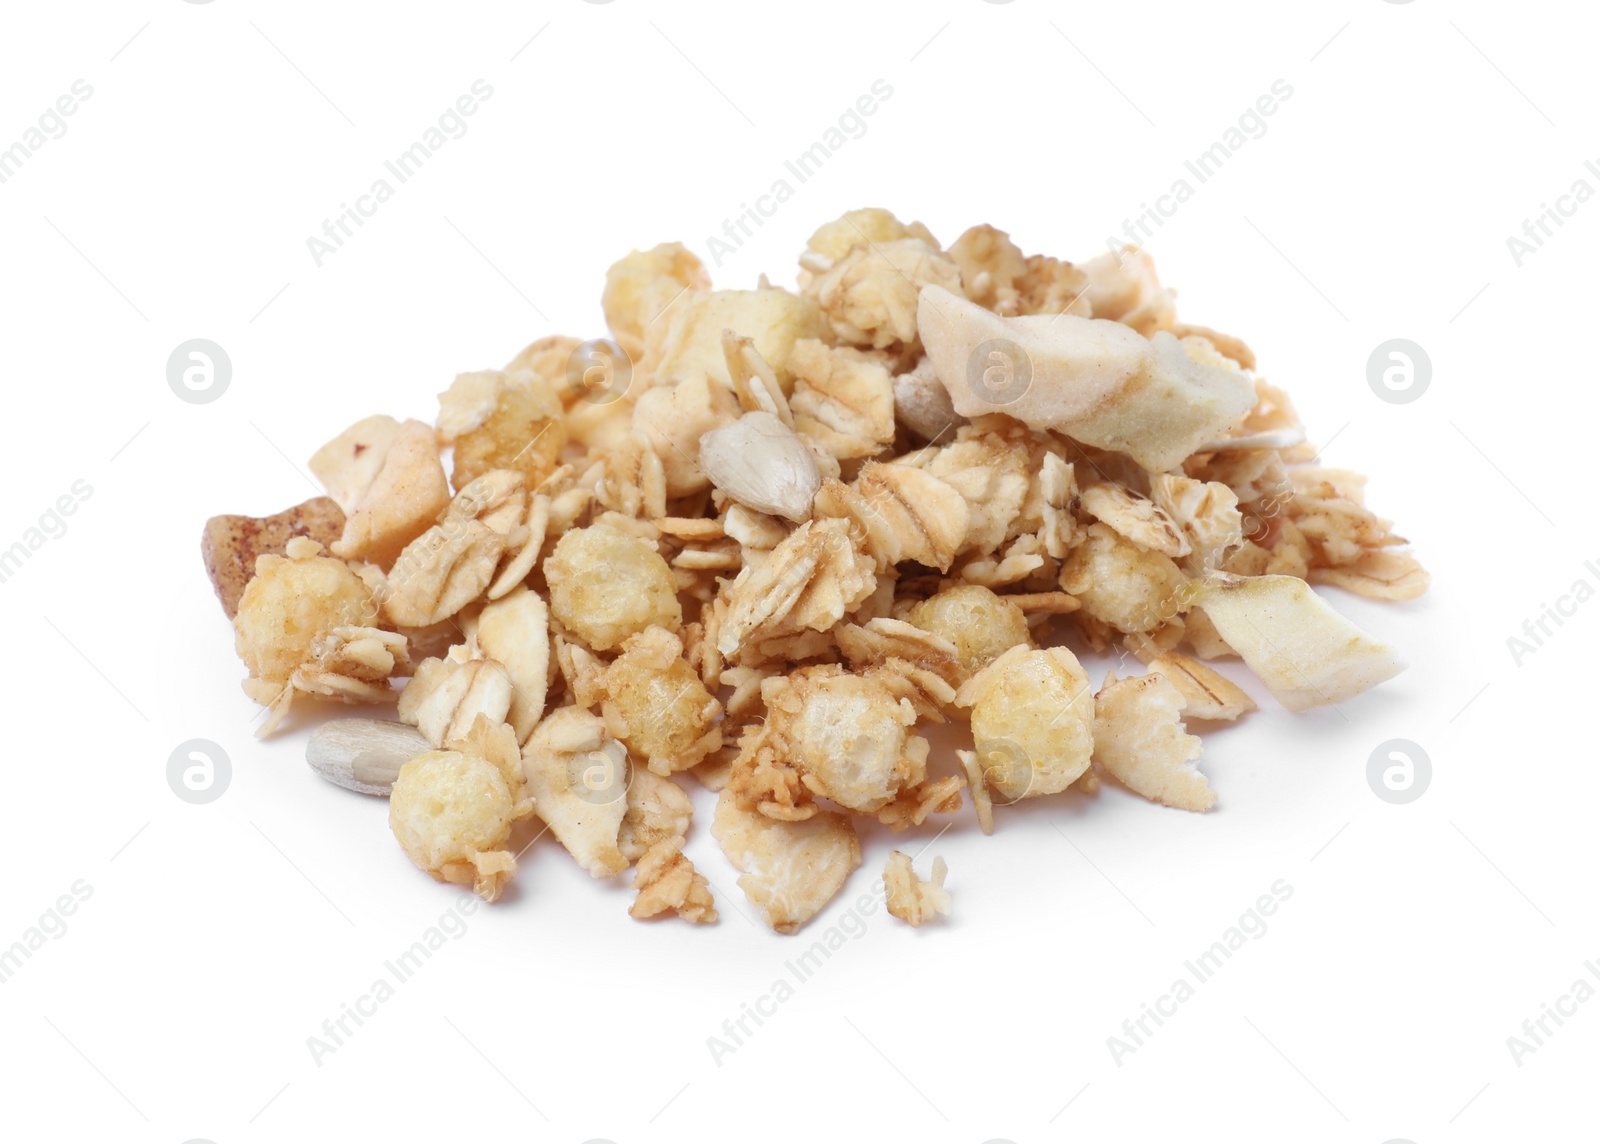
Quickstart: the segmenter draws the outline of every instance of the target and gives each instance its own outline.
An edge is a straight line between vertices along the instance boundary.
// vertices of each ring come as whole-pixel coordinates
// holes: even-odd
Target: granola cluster
[[[417,867],[495,900],[515,875],[514,831],[534,818],[595,878],[632,874],[634,916],[716,921],[711,885],[686,854],[697,785],[717,793],[710,830],[754,911],[776,932],[794,933],[829,902],[863,859],[859,827],[906,831],[958,816],[969,801],[985,834],[1001,808],[1027,798],[1094,796],[1104,778],[1161,805],[1203,813],[1216,804],[1195,731],[1239,719],[1258,704],[1210,662],[1237,657],[1287,709],[1339,703],[1399,671],[1395,653],[1342,619],[1309,585],[1331,585],[1374,600],[1409,600],[1427,589],[1428,575],[1365,501],[1363,477],[1319,466],[1288,396],[1265,381],[1240,339],[1181,321],[1146,252],[1131,248],[1077,263],[1022,252],[1002,230],[978,225],[943,247],[924,225],[861,209],[819,228],[801,255],[797,289],[714,290],[700,259],[677,243],[626,255],[604,277],[605,341],[543,337],[501,369],[461,374],[441,393],[434,424],[376,415],[347,428],[310,459],[329,499],[265,519],[217,518],[204,546],[269,733],[300,695],[393,707],[430,749],[401,766],[390,790],[392,831]],[[883,873],[890,913],[916,926],[950,914],[942,859],[925,882],[898,849]],[[318,749],[319,774],[364,776],[360,790],[382,789],[359,754],[360,728],[346,720]],[[1119,660],[1095,688],[1090,665],[1104,654]]]

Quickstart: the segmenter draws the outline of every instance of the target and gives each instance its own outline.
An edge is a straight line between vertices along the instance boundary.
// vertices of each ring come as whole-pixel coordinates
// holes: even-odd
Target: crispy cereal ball
[[[985,587],[977,585],[963,585],[946,589],[914,606],[907,617],[913,625],[954,643],[963,671],[970,675],[981,670],[1006,651],[1018,646],[1033,646],[1025,615],[1017,605]]]
[[[910,732],[918,717],[912,702],[899,698],[877,678],[846,673],[834,664],[796,670],[785,680],[762,687],[768,703],[768,726],[782,741],[780,751],[796,769],[813,780],[820,792],[848,809],[873,814],[891,801],[903,788],[920,783],[926,776],[927,740]]]
[[[371,623],[377,612],[367,585],[342,561],[322,556],[321,545],[306,538],[293,538],[286,547],[287,557],[267,554],[257,557],[255,574],[246,587],[235,618],[236,650],[248,669],[252,680],[263,680],[277,690],[288,680],[291,673],[310,657],[312,641],[338,627]]]
[[[1125,633],[1146,632],[1160,626],[1178,610],[1179,596],[1188,579],[1170,557],[1136,546],[1103,523],[1089,525],[1086,541],[1074,549],[1061,570],[1061,589],[1079,598],[1085,613]]]
[[[682,613],[672,572],[653,545],[609,524],[602,523],[564,533],[544,565],[553,617],[595,652],[617,649],[630,636],[656,625],[673,632],[681,625]]]
[[[643,329],[686,289],[709,291],[712,282],[699,258],[680,243],[661,243],[647,251],[634,250],[608,268],[602,299],[602,306],[607,324],[617,344],[637,363],[642,359],[644,351]]]
[[[455,438],[452,484],[458,492],[473,480],[494,469],[511,469],[525,474],[530,488],[535,486],[555,469],[566,443],[562,404],[553,391],[529,372],[497,375],[479,409],[481,420]]]
[[[609,729],[637,756],[646,759],[651,770],[663,775],[687,769],[721,746],[721,733],[715,724],[722,708],[702,684],[700,677],[682,657],[683,642],[674,634],[654,627],[625,640],[622,654],[609,666],[603,683],[608,695],[601,706]]]
[[[1019,646],[1001,656],[962,687],[955,698],[958,705],[971,707],[971,725],[980,765],[989,785],[1010,801],[1063,791],[1089,768],[1093,750],[1094,696],[1087,676],[1072,652],[1062,646],[1038,651]]]
[[[427,752],[402,766],[390,796],[390,826],[411,861],[439,881],[467,885],[487,901],[494,901],[516,869],[512,854],[500,848],[508,839],[515,808],[514,796],[500,768],[479,754],[453,750]]]

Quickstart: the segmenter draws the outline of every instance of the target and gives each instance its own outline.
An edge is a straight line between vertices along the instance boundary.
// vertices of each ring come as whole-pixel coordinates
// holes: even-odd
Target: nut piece
[[[387,568],[409,542],[424,533],[451,500],[432,429],[423,422],[410,420],[389,430],[390,418],[372,418],[358,424],[321,448],[309,464],[341,506],[350,500],[343,535],[329,549],[334,555],[351,560],[366,560]]]
[[[550,608],[555,619],[596,653],[618,648],[628,637],[655,625],[674,632],[682,623],[682,611],[671,569],[651,544],[605,521],[565,533],[543,565],[550,592]]]
[[[1152,674],[1120,680],[1112,673],[1095,699],[1094,734],[1094,759],[1127,787],[1146,798],[1173,807],[1201,813],[1213,808],[1217,797],[1193,762],[1200,757],[1202,747],[1200,739],[1185,732],[1180,716],[1185,702],[1182,691],[1162,675]]]
[[[888,912],[916,928],[938,916],[950,915],[952,904],[951,894],[943,889],[948,867],[941,857],[936,857],[933,862],[930,881],[920,880],[915,873],[911,857],[898,850],[891,852],[883,874]]]
[[[1303,580],[1287,576],[1238,577],[1216,573],[1195,583],[1191,605],[1201,607],[1218,632],[1287,709],[1296,711],[1340,703],[1398,674],[1403,668],[1394,649],[1369,637],[1320,598]]]
[[[210,518],[206,523],[201,542],[201,553],[208,575],[229,619],[235,618],[246,586],[254,575],[257,557],[265,554],[282,555],[289,540],[297,536],[306,537],[326,546],[338,539],[344,529],[345,515],[334,500],[326,497],[317,497],[272,516],[257,518],[241,515],[221,515]]]
[[[810,518],[812,501],[822,481],[811,449],[773,413],[749,411],[730,424],[708,431],[699,440],[699,464],[711,484],[747,507],[799,523]]]
[[[1037,429],[1055,429],[1083,443],[1127,453],[1152,473],[1176,468],[1201,444],[1219,435],[1254,406],[1257,395],[1247,374],[1193,362],[1177,339],[1162,331],[1149,340],[1119,322],[1073,316],[1001,318],[935,285],[922,292],[917,316],[925,347],[958,412],[969,417],[1000,411]],[[977,357],[987,343],[998,344],[983,359],[993,363],[985,369]]]
[[[852,871],[861,863],[860,845],[849,816],[832,812],[819,813],[801,822],[778,822],[741,806],[731,789],[724,789],[717,802],[711,832],[726,856],[741,873],[737,883],[771,928],[782,934],[795,934],[837,894]]]
[[[633,884],[638,894],[628,913],[636,919],[647,919],[669,911],[694,924],[714,924],[718,919],[711,890],[705,878],[696,871],[692,863],[682,852],[683,839],[669,838],[656,843],[639,860]]]
[[[1061,792],[1088,769],[1093,748],[1094,698],[1085,672],[1071,651],[1061,646],[1037,651],[1018,646],[1005,653],[963,685],[954,698],[957,705],[971,708],[972,733],[986,781],[996,792],[1011,801]]]
[[[312,732],[306,748],[307,763],[322,777],[335,784],[360,793],[388,797],[401,768],[412,759],[429,751],[432,746],[420,732],[406,724],[366,718],[330,719]]]

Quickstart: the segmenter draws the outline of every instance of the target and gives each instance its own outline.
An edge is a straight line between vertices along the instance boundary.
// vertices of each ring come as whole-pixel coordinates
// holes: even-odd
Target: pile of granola
[[[1180,321],[1147,253],[1131,247],[1077,264],[1023,252],[999,229],[977,225],[948,246],[883,210],[855,210],[816,231],[801,256],[798,289],[713,290],[701,261],[677,243],[627,255],[608,270],[602,301],[610,339],[540,338],[500,369],[461,374],[440,397],[434,424],[377,414],[335,436],[309,462],[328,495],[269,518],[215,517],[203,548],[270,734],[302,696],[395,707],[399,724],[341,719],[317,729],[307,755],[321,774],[354,789],[389,793],[393,834],[418,868],[495,900],[516,872],[512,828],[534,817],[597,879],[633,870],[634,916],[716,920],[711,888],[683,851],[695,809],[678,774],[719,793],[711,829],[749,901],[775,931],[793,933],[825,906],[863,859],[856,826],[865,818],[901,832],[972,807],[986,834],[999,806],[1070,791],[1093,796],[1106,776],[1151,801],[1199,813],[1215,805],[1194,730],[1238,719],[1256,703],[1206,662],[1238,655],[1287,709],[1337,703],[1397,673],[1396,654],[1344,620],[1307,586],[1327,583],[1372,599],[1412,599],[1429,579],[1388,523],[1365,507],[1360,475],[1319,467],[1288,395],[1264,381],[1240,339]],[[897,850],[884,874],[890,912],[914,925],[950,912],[943,861],[924,882]],[[945,722],[970,728],[971,748],[937,753],[919,730]],[[1078,654],[1087,651],[1121,656],[1097,690]]]

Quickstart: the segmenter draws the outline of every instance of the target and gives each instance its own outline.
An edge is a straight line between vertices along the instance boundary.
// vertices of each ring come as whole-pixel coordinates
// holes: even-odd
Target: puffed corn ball
[[[1163,554],[1138,547],[1101,522],[1089,526],[1085,542],[1073,550],[1061,571],[1061,589],[1079,598],[1085,613],[1124,633],[1147,632],[1161,625],[1180,609],[1180,595],[1187,578],[1172,559]]]
[[[1006,651],[1018,646],[1031,646],[1032,642],[1025,615],[1019,607],[986,587],[975,585],[960,585],[945,589],[912,607],[907,617],[913,625],[953,643],[962,668],[969,676],[981,670]]]
[[[682,623],[682,611],[671,569],[651,544],[608,523],[565,532],[544,565],[553,617],[592,649],[601,652],[617,649],[628,637],[655,625],[674,632]]]
[[[1094,696],[1086,673],[1070,650],[1060,647],[1037,650],[1019,646],[1004,654],[965,684],[955,698],[959,705],[971,708],[971,725],[979,760],[990,785],[1010,801],[1061,792],[1089,768],[1093,750]]]
[[[671,633],[653,627],[624,641],[623,651],[609,667],[602,682],[607,694],[602,707],[609,729],[657,774],[667,774],[694,766],[723,743],[716,721],[722,708],[682,656],[682,642]]]
[[[322,546],[300,537],[289,542],[288,557],[266,554],[257,558],[255,574],[246,587],[234,621],[236,649],[253,679],[281,688],[293,671],[309,658],[313,641],[337,627],[371,622],[377,612],[369,588],[343,561],[319,555]]]
[[[515,809],[515,799],[502,770],[483,756],[458,750],[429,751],[402,766],[390,797],[390,827],[413,863],[439,881],[467,885],[487,901],[494,901],[516,870],[513,856],[501,848],[508,839]]]
[[[769,703],[769,721],[774,722],[787,742],[789,760],[804,774],[812,778],[820,793],[851,810],[872,814],[888,803],[904,787],[922,781],[929,748],[928,740],[910,733],[918,718],[912,703],[899,699],[877,679],[847,673],[832,665],[801,669],[788,676],[786,687],[773,693]]]

